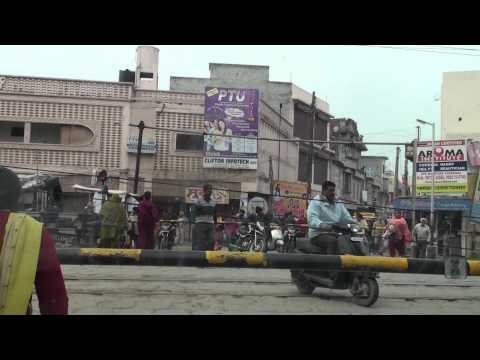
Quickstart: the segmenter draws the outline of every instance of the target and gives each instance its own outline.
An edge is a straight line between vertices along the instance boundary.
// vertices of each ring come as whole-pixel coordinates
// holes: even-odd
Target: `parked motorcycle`
[[[270,235],[267,239],[267,245],[265,251],[271,251],[276,250],[280,252],[281,252],[284,247],[284,238],[282,230],[282,226],[278,223],[274,221],[270,223],[269,227]]]
[[[349,289],[355,303],[359,305],[368,307],[372,305],[377,301],[379,294],[379,289],[377,280],[378,274],[374,272],[366,271],[320,271],[298,270],[291,270],[291,277],[299,292],[303,294],[312,294],[316,287],[335,289]],[[337,236],[338,243],[346,246],[350,254],[358,256],[367,256],[369,250],[363,232],[357,224],[349,224],[345,226],[333,226],[333,230],[324,234]],[[303,253],[321,254],[319,248],[306,239],[306,240],[297,244],[297,251]]]
[[[294,251],[296,247],[296,242],[298,234],[298,232],[297,227],[293,224],[287,224],[284,233],[284,244],[282,248],[281,247],[281,252],[285,253],[289,253],[294,252]]]
[[[157,238],[158,242],[158,249],[163,250],[168,249],[166,250],[171,250],[174,242],[174,236],[176,228],[176,227],[175,223],[167,221],[163,221],[160,223],[160,227]]]

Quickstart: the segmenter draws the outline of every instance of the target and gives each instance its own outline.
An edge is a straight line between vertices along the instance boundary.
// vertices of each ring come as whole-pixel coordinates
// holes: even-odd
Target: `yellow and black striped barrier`
[[[260,253],[215,251],[168,251],[125,249],[70,248],[57,250],[61,264],[78,265],[128,265],[151,266],[216,267],[258,268],[289,269],[329,270],[387,272],[394,273],[432,274],[444,275],[444,261],[435,259],[417,259],[368,256],[333,255]],[[480,276],[480,261],[467,260],[469,276]]]

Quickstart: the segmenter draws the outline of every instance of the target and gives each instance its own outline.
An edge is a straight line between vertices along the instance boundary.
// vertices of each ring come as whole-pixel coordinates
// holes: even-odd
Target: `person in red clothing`
[[[405,257],[405,247],[406,243],[412,241],[412,237],[406,221],[402,216],[401,211],[395,211],[394,217],[389,222],[389,224],[393,224],[395,227],[395,233],[392,237],[389,242],[389,248],[390,256],[394,258],[396,251],[398,251],[400,257]]]
[[[63,276],[53,240],[42,224],[27,215],[15,211],[19,199],[21,188],[19,179],[15,173],[4,167],[0,167],[0,304],[0,314],[32,314],[31,302],[34,285],[35,287],[41,315],[68,315],[68,298]]]
[[[142,249],[154,249],[155,244],[154,237],[155,224],[159,221],[159,214],[157,209],[151,199],[151,194],[148,190],[143,196],[141,201],[138,207],[138,227],[139,233],[138,244],[137,248]]]

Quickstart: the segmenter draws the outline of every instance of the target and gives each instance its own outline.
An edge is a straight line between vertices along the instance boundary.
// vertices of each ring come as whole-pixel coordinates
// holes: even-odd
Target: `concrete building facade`
[[[441,101],[441,139],[475,139],[480,140],[480,123],[478,119],[480,116],[480,71],[466,71],[462,72],[447,72],[443,74]]]
[[[36,172],[27,168],[88,174],[92,174],[92,169],[105,168],[115,175],[119,175],[118,169],[126,167],[126,154],[123,150],[126,146],[127,122],[132,91],[130,84],[122,83],[59,79],[20,76],[0,75],[0,164],[19,167],[15,171],[20,173],[29,174]],[[63,187],[69,192],[72,184],[90,185],[91,176],[66,176],[61,178]],[[70,203],[74,208],[75,201],[73,196]]]

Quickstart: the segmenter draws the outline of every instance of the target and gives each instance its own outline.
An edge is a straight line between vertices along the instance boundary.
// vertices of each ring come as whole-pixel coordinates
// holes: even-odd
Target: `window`
[[[60,124],[40,123],[32,123],[31,128],[30,143],[50,144],[71,145],[88,145],[92,143],[94,138],[93,132],[85,126]]]
[[[147,72],[140,72],[140,78],[143,79],[153,79],[153,73]]]
[[[18,142],[23,143],[24,139],[24,134],[25,124],[21,122],[10,122],[0,121],[0,141],[9,142]]]
[[[314,163],[314,183],[320,185],[326,180],[327,180],[327,173],[328,163],[326,159],[321,159],[323,158],[316,157]]]
[[[305,151],[300,151],[299,153],[298,174],[298,181],[304,182],[308,182],[309,168],[308,170],[309,163],[308,159],[308,155]]]
[[[176,150],[179,151],[203,151],[204,146],[204,142],[203,135],[180,134],[176,134]]]
[[[24,136],[24,127],[12,127],[11,130],[11,136],[14,137],[19,137],[23,138]]]
[[[344,173],[343,180],[343,193],[348,194],[352,193],[351,192],[351,185],[352,175],[348,173]]]

